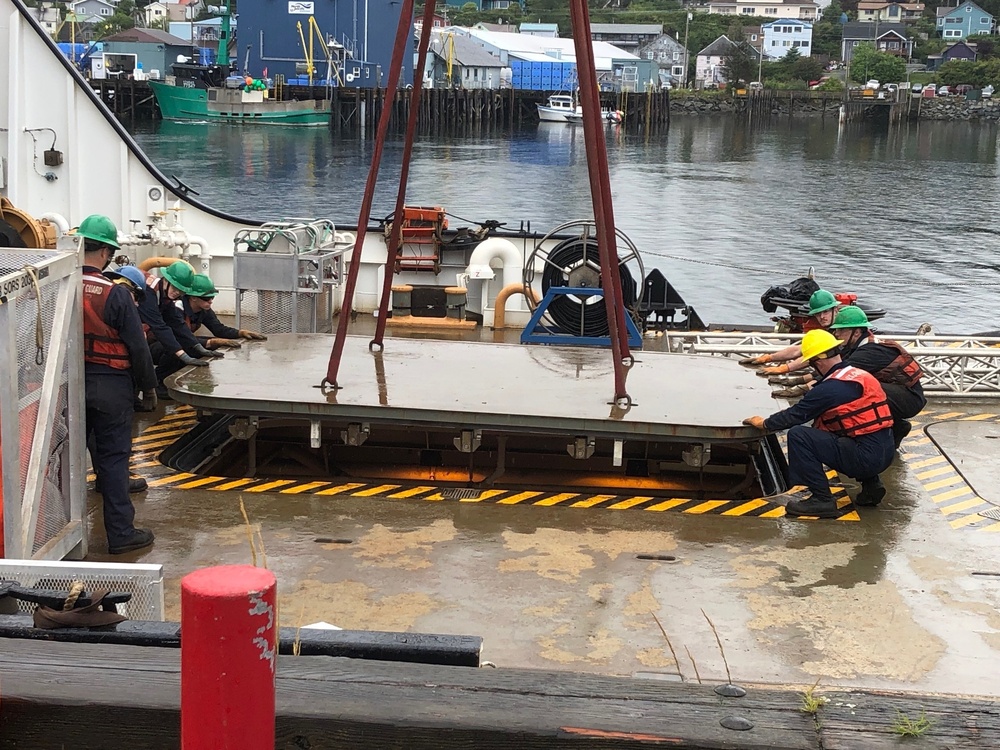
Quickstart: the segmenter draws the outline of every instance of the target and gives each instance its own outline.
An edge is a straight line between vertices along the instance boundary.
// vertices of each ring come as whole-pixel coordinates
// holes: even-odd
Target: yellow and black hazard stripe
[[[903,457],[926,493],[945,517],[952,528],[962,528],[1000,533],[1000,521],[979,514],[986,512],[996,512],[997,506],[979,496],[961,473],[940,449],[926,432],[926,428],[932,424],[949,421],[1000,422],[1000,413],[975,413],[937,408],[925,410],[911,421],[915,429],[902,443]]]
[[[354,481],[304,481],[291,479],[245,478],[200,475],[175,471],[161,464],[155,456],[198,423],[195,410],[186,406],[170,406],[165,416],[134,439],[131,469],[145,476],[150,488],[195,489],[223,492],[270,493],[290,495],[336,496],[433,502],[452,501],[469,504],[526,505],[541,507],[598,508],[612,510],[643,510],[651,512],[670,511],[696,515],[746,516],[764,518],[779,518],[785,516],[785,507],[766,498],[746,500],[676,498],[648,495],[614,494],[592,494],[585,492],[558,492],[546,490],[502,489],[465,489],[437,485]],[[836,520],[859,521],[859,516],[844,488],[836,485],[837,473],[832,471],[827,473],[834,483],[832,489],[842,513]]]

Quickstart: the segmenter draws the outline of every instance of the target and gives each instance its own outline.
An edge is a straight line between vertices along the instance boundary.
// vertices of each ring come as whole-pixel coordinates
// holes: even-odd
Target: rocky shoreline
[[[898,104],[904,108],[903,117],[907,119],[944,121],[1000,121],[1000,99],[971,101],[957,98],[919,98],[903,99]],[[759,110],[775,115],[796,116],[838,116],[843,99],[837,93],[829,93],[825,97],[812,92],[778,92],[758,104]],[[700,115],[733,114],[745,112],[747,108],[746,100],[714,95],[671,96],[670,113],[680,115]]]

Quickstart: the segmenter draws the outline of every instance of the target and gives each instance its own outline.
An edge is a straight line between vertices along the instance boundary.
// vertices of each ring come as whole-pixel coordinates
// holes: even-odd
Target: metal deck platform
[[[760,439],[758,431],[742,426],[741,420],[752,414],[770,414],[778,409],[767,384],[729,359],[640,351],[627,381],[633,405],[625,410],[612,405],[613,383],[610,353],[603,349],[550,346],[530,346],[406,338],[387,339],[382,353],[368,351],[369,337],[349,336],[345,348],[339,391],[317,387],[325,371],[333,336],[284,334],[247,345],[204,368],[186,368],[166,383],[175,400],[200,408],[230,414],[348,420],[360,422],[527,435],[583,435],[620,440],[658,441],[745,442]]]

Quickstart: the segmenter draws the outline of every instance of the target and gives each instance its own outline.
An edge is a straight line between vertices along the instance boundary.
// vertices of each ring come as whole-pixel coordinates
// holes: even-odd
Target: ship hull
[[[239,92],[222,89],[210,89],[179,86],[153,81],[149,81],[163,119],[179,121],[212,121],[238,123],[308,126],[324,126],[330,123],[329,102],[316,100],[300,101],[275,101],[267,99],[260,101],[240,101]]]

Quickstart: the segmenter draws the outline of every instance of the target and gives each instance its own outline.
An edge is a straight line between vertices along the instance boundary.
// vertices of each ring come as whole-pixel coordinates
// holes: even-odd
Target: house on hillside
[[[639,58],[656,61],[662,66],[682,65],[685,61],[686,49],[680,41],[666,34],[662,35],[638,48],[635,53]]]
[[[558,24],[550,23],[521,23],[518,30],[521,34],[537,36],[541,37],[558,38],[559,34]]]
[[[970,0],[966,0],[956,7],[938,7],[936,28],[942,38],[953,41],[975,35],[986,34],[992,34],[995,23],[995,18]]]
[[[699,52],[696,57],[695,82],[695,88],[716,87],[726,83],[725,58],[729,55],[736,44],[725,35],[722,35]],[[759,52],[746,42],[742,42],[748,49],[755,61],[759,59]]]
[[[34,7],[28,6],[27,9],[31,14],[39,23],[49,36],[54,38],[62,22],[62,14],[58,6],[51,2],[42,2]]]
[[[927,56],[927,64],[929,70],[937,70],[943,63],[954,60],[975,62],[978,55],[976,44],[963,41],[959,41],[951,45],[941,52],[941,53]]]
[[[105,0],[77,0],[77,2],[71,3],[68,7],[69,11],[76,19],[76,23],[92,23],[109,18],[114,14],[115,6],[114,4]]]
[[[591,24],[591,38],[595,41],[603,41],[625,50],[633,54],[637,54],[640,48],[651,43],[663,35],[663,24],[636,24],[614,23],[612,24]]]
[[[743,38],[756,50],[758,54],[762,54],[763,40],[762,26],[743,26],[742,28]]]
[[[479,22],[472,27],[478,29],[488,31],[508,33],[518,33],[519,31],[518,26],[514,24],[505,24],[493,23]],[[440,24],[444,26],[448,24]]]
[[[707,5],[709,14],[735,15],[774,18],[788,18],[811,21],[818,19],[821,14],[820,4],[811,0],[708,0]]]
[[[877,0],[859,0],[857,10],[857,20],[865,22],[895,22],[912,23],[917,21],[922,15],[926,5],[922,3],[909,3],[881,2]]]
[[[880,24],[864,22],[850,22],[844,25],[842,33],[842,41],[841,58],[845,63],[849,61],[853,55],[854,48],[863,43],[871,43],[880,51],[900,57],[905,60],[912,57],[913,41],[907,38],[905,25],[901,23],[892,23]]]
[[[491,54],[469,37],[462,34],[433,30],[431,36],[427,68],[424,73],[424,79],[429,87],[440,88],[473,89],[499,89],[501,84],[501,73],[503,66],[499,58]]]
[[[783,58],[792,49],[797,49],[802,57],[811,57],[813,27],[811,23],[797,20],[782,19],[761,26],[763,38],[763,52],[767,60],[775,60]]]

